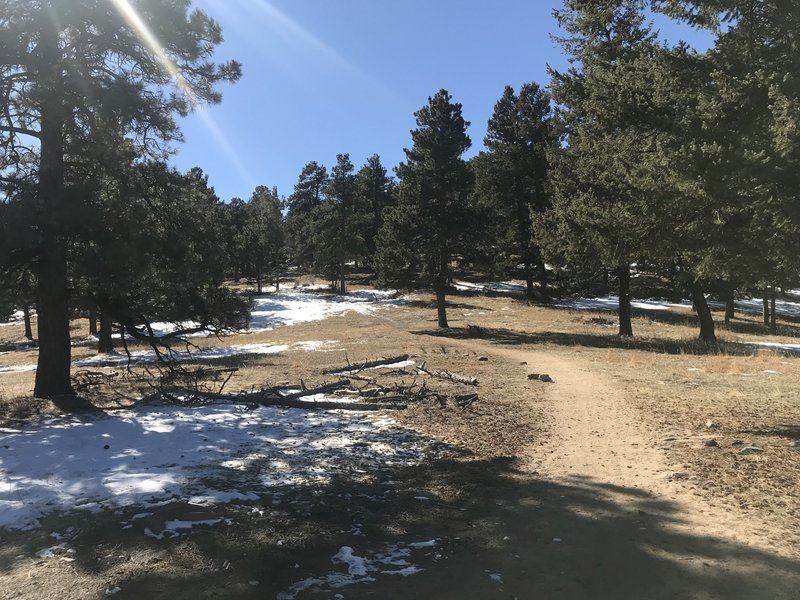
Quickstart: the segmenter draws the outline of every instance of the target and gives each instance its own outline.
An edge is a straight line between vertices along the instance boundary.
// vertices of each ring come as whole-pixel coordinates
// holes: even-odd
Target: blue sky
[[[236,84],[222,86],[223,102],[181,121],[186,143],[179,144],[173,162],[181,170],[200,165],[223,201],[235,196],[248,198],[256,185],[277,186],[280,194],[289,196],[303,165],[312,160],[331,166],[337,153],[349,153],[357,169],[375,152],[389,170],[402,160],[415,123],[413,115],[439,88],[446,88],[463,107],[473,145],[468,156],[480,150],[488,118],[505,85],[516,87],[532,80],[547,85],[547,64],[559,69],[567,64],[550,36],[559,32],[551,13],[560,3],[537,0],[402,0],[195,0],[194,5],[206,11],[222,25],[225,42],[217,51],[217,59],[236,59],[243,64],[243,78]],[[657,23],[668,40],[685,39],[702,50],[709,42],[708,37],[660,18]]]

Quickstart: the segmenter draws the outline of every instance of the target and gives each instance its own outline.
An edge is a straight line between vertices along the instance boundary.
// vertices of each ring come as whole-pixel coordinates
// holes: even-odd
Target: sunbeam
[[[222,133],[210,114],[204,108],[191,86],[182,75],[179,69],[166,53],[163,46],[144,22],[128,0],[111,0],[115,7],[147,48],[157,59],[162,68],[174,81],[214,139],[218,143],[231,163],[237,171],[246,181],[254,186],[255,181],[227,139]]]

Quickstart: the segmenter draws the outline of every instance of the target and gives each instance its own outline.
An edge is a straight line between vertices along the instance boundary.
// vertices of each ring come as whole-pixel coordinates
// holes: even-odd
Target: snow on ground
[[[179,362],[188,361],[195,361],[218,360],[237,356],[254,355],[269,355],[287,351],[291,348],[307,351],[318,351],[331,348],[337,342],[328,340],[323,341],[309,340],[288,345],[250,344],[214,347],[194,350],[178,351],[173,352],[173,358]],[[71,362],[73,367],[91,367],[95,368],[110,367],[126,367],[129,359],[126,354],[116,352],[108,354],[100,354]],[[132,366],[147,364],[152,364],[158,362],[158,357],[152,350],[132,351],[129,358]],[[13,365],[9,366],[0,366],[0,374],[32,371],[36,370],[36,365]]]
[[[460,291],[476,293],[490,293],[513,294],[525,293],[527,290],[527,286],[526,282],[520,280],[516,280],[501,282],[484,282],[476,283],[458,280],[453,282],[453,286],[456,290]]]
[[[12,313],[12,314],[8,321],[4,322],[0,322],[0,326],[16,325],[17,324],[22,323],[24,319],[24,315],[23,311],[19,310]],[[35,316],[35,311],[32,311],[30,315]]]
[[[796,343],[763,342],[745,342],[747,345],[774,350],[778,350],[790,354],[800,354],[800,344]]]
[[[619,297],[611,295],[610,296],[594,298],[580,298],[558,301],[552,305],[559,308],[565,308],[575,310],[610,311],[618,310],[619,304]],[[654,299],[647,299],[645,300],[636,300],[631,302],[631,306],[636,309],[665,311],[674,308],[691,308],[691,302],[687,300],[675,303],[664,300]]]
[[[377,290],[366,290],[349,293],[345,296],[333,296],[312,291],[288,291],[255,297],[249,330],[254,331],[270,330],[280,326],[319,320],[351,311],[366,314],[384,306],[396,305],[403,302],[394,298],[396,292],[392,290],[385,291]]]
[[[437,540],[419,542],[386,544],[380,551],[359,556],[352,547],[342,546],[331,559],[334,569],[322,576],[312,576],[296,582],[286,590],[277,595],[277,600],[293,600],[304,591],[324,592],[364,583],[374,582],[377,574],[390,575],[411,576],[424,570],[415,565],[411,561],[413,551],[429,550],[429,555],[436,544]]]
[[[20,428],[0,428],[0,528],[31,529],[40,526],[40,519],[49,513],[73,510],[89,512],[135,506],[146,509],[176,501],[204,506],[237,501],[256,501],[262,493],[273,492],[283,487],[325,483],[338,473],[356,477],[388,467],[418,464],[437,445],[434,441],[398,427],[395,422],[374,413],[367,414],[349,411],[318,411],[264,407],[249,410],[243,405],[223,404],[194,407],[152,405],[114,412],[100,417],[77,416],[49,419]]]

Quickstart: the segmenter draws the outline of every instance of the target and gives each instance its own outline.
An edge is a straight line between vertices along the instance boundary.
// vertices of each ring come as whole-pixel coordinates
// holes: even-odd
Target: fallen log
[[[364,362],[357,365],[349,365],[349,366],[323,370],[323,373],[328,374],[344,374],[357,373],[362,370],[385,365],[391,364],[408,360],[411,357],[407,354],[385,358]]]

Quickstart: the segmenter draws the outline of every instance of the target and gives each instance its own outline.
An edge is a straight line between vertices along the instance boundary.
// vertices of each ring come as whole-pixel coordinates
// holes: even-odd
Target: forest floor
[[[444,392],[477,391],[480,399],[467,408],[424,403],[365,417],[339,411],[253,411],[230,426],[214,421],[217,447],[243,430],[258,436],[267,430],[284,453],[227,481],[206,484],[238,500],[211,504],[178,493],[169,501],[126,505],[125,498],[100,508],[23,514],[30,526],[21,530],[14,514],[25,503],[10,490],[31,483],[9,473],[13,452],[54,426],[44,439],[56,449],[70,427],[52,418],[52,406],[24,397],[34,381],[32,371],[0,372],[0,518],[11,526],[0,529],[0,598],[521,598],[796,598],[800,583],[800,358],[747,344],[768,342],[789,346],[800,339],[800,322],[782,318],[778,337],[765,335],[757,315],[742,314],[720,333],[721,348],[709,352],[694,341],[697,324],[688,307],[636,311],[633,340],[616,338],[612,312],[536,306],[509,296],[472,294],[450,297],[450,330],[437,330],[431,297],[417,293],[400,302],[332,313],[325,318],[232,337],[197,339],[198,346],[268,348],[261,355],[232,353],[202,363],[238,369],[225,390],[331,381],[322,370],[405,353],[416,364],[380,375],[393,383],[422,379],[415,365],[477,377],[478,388],[435,380],[427,384]],[[121,373],[89,391],[86,398],[145,430],[136,442],[158,448],[161,422],[135,400],[151,392],[142,380]],[[35,353],[19,347],[21,328],[0,326],[0,369],[35,363]],[[42,489],[69,461],[46,447],[33,455],[39,463],[53,460],[53,473],[28,473]],[[179,458],[166,465],[147,463],[154,480],[181,473]],[[72,482],[49,499],[56,506],[71,494],[85,494],[90,482]],[[266,487],[241,487],[277,472],[294,478]],[[553,383],[528,379],[531,373],[548,373]],[[277,435],[272,429],[287,422],[293,433]],[[75,322],[75,339],[85,336],[85,322]],[[91,356],[91,348],[76,346],[77,359]],[[171,439],[195,440],[172,428]],[[172,422],[196,417],[175,411]],[[300,440],[295,452],[280,444]],[[219,405],[191,410],[220,411]]]

